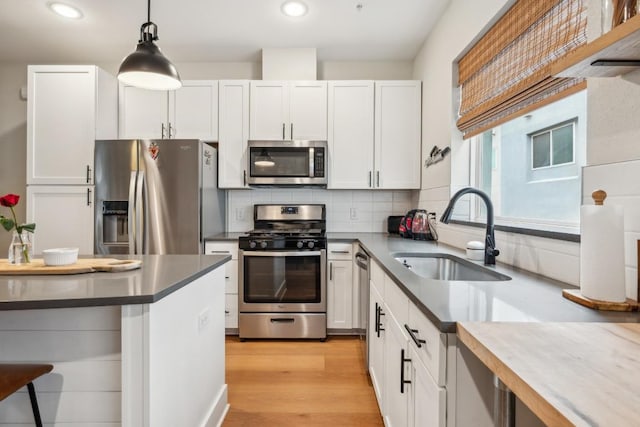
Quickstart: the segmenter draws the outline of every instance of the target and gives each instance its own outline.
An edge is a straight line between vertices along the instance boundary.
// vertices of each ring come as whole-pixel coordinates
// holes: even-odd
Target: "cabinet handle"
[[[90,188],[87,188],[87,206],[91,206],[91,194],[92,192]]]
[[[282,126],[282,139],[285,140],[285,123],[283,123]]]
[[[330,262],[329,275],[329,279],[330,281],[333,280],[333,264],[334,263]]]
[[[372,171],[369,171],[369,187],[372,187]]]
[[[411,380],[405,380],[404,377],[404,363],[407,362],[411,362],[411,358],[405,358],[405,350],[401,348],[401,355],[400,362],[401,360],[400,368],[401,372],[400,379],[400,391],[403,395],[404,393],[404,385],[407,384],[411,384]]]
[[[164,139],[165,137],[165,124],[163,123],[161,123],[161,139]]]
[[[376,182],[377,180],[376,186],[379,187],[380,187],[380,173],[378,170],[376,173]]]
[[[225,314],[230,314],[230,311],[229,310],[225,310]]]
[[[243,172],[243,186],[246,186],[247,184],[247,173],[245,169]]]
[[[291,140],[295,139],[293,137],[293,123],[291,123],[290,126],[290,138]]]
[[[229,251],[217,250],[211,250],[210,253],[215,253],[226,254],[230,254],[230,252]]]
[[[382,326],[381,320],[381,316],[383,316],[386,314],[382,311],[382,307],[378,305],[377,306],[377,336],[380,337],[380,332],[385,330]]]
[[[338,251],[333,251],[332,249],[331,253],[340,254],[349,254],[349,251],[344,250]]]
[[[86,183],[90,184],[91,182],[91,174],[92,170],[90,166],[91,165],[87,165],[86,170]]]
[[[175,128],[172,128],[170,121],[168,124],[168,136],[170,140],[174,135],[172,132],[172,129],[175,130]]]
[[[407,331],[414,342],[418,348],[422,348],[422,344],[426,344],[426,340],[417,338],[416,334],[419,332],[417,329],[411,329],[406,323],[404,326]]]

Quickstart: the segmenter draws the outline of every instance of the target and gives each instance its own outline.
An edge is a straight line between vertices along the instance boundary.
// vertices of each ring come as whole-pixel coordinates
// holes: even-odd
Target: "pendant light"
[[[151,22],[150,17],[151,0],[148,0],[148,11],[147,22],[142,25],[140,31],[140,39],[135,51],[126,57],[121,64],[118,74],[119,81],[125,84],[146,89],[159,90],[172,90],[180,88],[182,85],[177,69],[162,53],[153,41],[158,40],[157,33],[157,27],[155,23]]]
[[[266,149],[262,149],[260,155],[256,156],[256,158],[254,162],[255,165],[261,167],[272,167],[276,164],[272,158],[269,154]]]

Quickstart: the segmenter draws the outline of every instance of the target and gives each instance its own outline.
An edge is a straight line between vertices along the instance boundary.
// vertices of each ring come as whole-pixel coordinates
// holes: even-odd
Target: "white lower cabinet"
[[[385,410],[383,414],[385,425],[387,427],[403,427],[408,426],[408,417],[409,395],[411,387],[410,370],[411,367],[408,352],[408,338],[396,320],[390,312],[386,320],[386,330],[384,350],[385,363],[384,378]]]
[[[353,324],[353,289],[354,285],[353,268],[353,252],[351,243],[329,243],[327,253],[328,262],[327,283],[327,329],[351,330],[355,327]]]
[[[34,255],[40,255],[44,249],[64,247],[78,247],[80,255],[90,255],[94,253],[93,239],[94,221],[93,186],[78,186],[28,185],[27,190],[27,223],[36,223],[36,229],[33,235],[33,251]]]
[[[409,359],[411,359],[411,380],[409,402],[408,426],[417,427],[444,427],[446,418],[446,389],[442,387],[438,387],[432,378],[427,369],[418,356],[416,347],[411,344],[409,346]]]
[[[234,241],[207,241],[205,244],[205,254],[220,255],[230,254],[233,259],[225,264],[225,326],[227,333],[236,333],[238,326],[238,262],[237,258],[238,252],[238,243]]]
[[[382,416],[386,427],[445,427],[447,423],[447,391],[446,387],[447,335],[440,332],[408,298],[393,280],[373,261],[371,267],[369,327],[368,341],[369,349],[369,371]]]
[[[385,332],[386,314],[382,304],[382,299],[372,280],[370,290],[369,319],[369,326],[367,340],[368,344],[369,364],[369,373],[381,413],[385,414],[385,404],[383,391],[384,365],[384,347],[386,331]]]

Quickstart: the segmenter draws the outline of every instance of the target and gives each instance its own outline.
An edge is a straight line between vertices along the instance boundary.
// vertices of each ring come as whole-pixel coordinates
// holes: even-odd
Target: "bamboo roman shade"
[[[586,10],[583,0],[518,0],[496,23],[458,62],[458,83],[460,87],[460,105],[458,127],[463,133],[465,138],[475,135],[526,112],[583,89],[586,85],[583,79],[553,77],[550,72],[552,64],[577,47],[586,43]]]

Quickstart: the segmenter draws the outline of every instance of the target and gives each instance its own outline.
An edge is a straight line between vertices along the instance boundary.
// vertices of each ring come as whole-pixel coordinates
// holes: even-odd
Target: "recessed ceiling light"
[[[306,14],[308,10],[306,4],[299,1],[288,1],[283,3],[281,7],[282,12],[286,15],[292,17],[298,17],[302,16]]]
[[[53,2],[48,4],[48,6],[52,11],[61,16],[66,18],[75,19],[79,19],[83,17],[82,12],[78,9],[72,6],[63,3]]]

